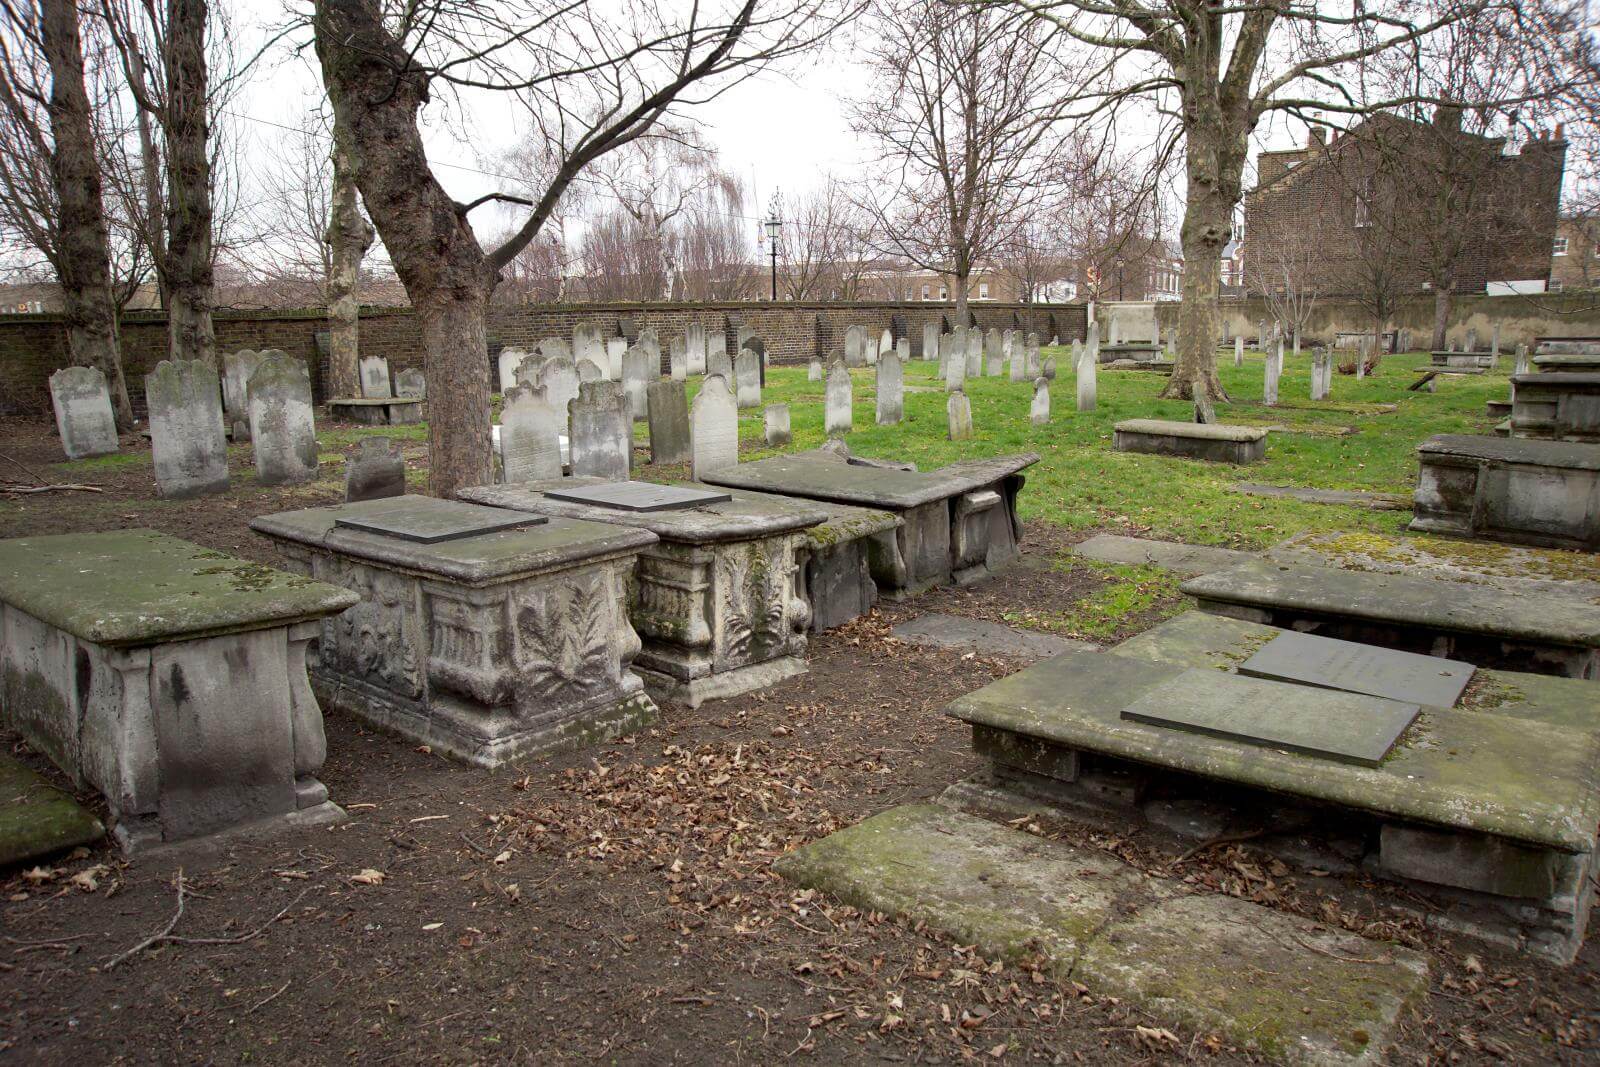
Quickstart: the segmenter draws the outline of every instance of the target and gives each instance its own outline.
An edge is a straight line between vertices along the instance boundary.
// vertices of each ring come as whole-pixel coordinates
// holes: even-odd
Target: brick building
[[[1600,218],[1588,214],[1565,216],[1559,220],[1552,248],[1549,287],[1551,291],[1588,290],[1600,288]]]
[[[1258,185],[1245,196],[1245,287],[1257,289],[1289,271],[1297,287],[1331,295],[1358,294],[1374,260],[1381,258],[1399,293],[1414,293],[1445,285],[1453,292],[1542,291],[1549,281],[1566,149],[1559,127],[1554,136],[1540,135],[1510,154],[1505,139],[1463,132],[1459,108],[1439,107],[1432,122],[1419,122],[1389,113],[1377,113],[1327,140],[1321,128],[1313,128],[1304,147],[1259,154]]]

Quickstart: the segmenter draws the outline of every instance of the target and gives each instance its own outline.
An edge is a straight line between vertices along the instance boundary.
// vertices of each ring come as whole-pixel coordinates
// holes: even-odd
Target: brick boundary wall
[[[876,334],[889,327],[897,338],[910,337],[913,359],[921,356],[923,324],[933,321],[946,330],[957,324],[951,303],[781,303],[666,303],[491,306],[488,326],[490,367],[504,346],[531,347],[544,337],[571,338],[574,325],[598,321],[606,335],[636,337],[639,330],[653,325],[661,337],[664,373],[670,339],[694,322],[725,333],[731,353],[737,327],[748,325],[765,341],[771,362],[793,365],[842,351],[846,327],[859,322]],[[48,376],[67,364],[65,337],[58,314],[0,315],[0,414],[48,414]],[[309,361],[317,401],[326,400],[327,365],[316,338],[327,329],[325,308],[269,311],[219,311],[213,316],[219,351],[276,348]],[[1016,304],[972,303],[969,316],[980,328],[1017,328],[1038,333],[1043,344],[1055,336],[1065,342],[1086,336],[1086,307],[1081,304]],[[361,352],[386,356],[393,372],[423,363],[419,325],[411,308],[363,307]],[[122,352],[129,390],[137,412],[143,414],[143,378],[168,352],[167,318],[160,312],[128,312],[121,321]]]

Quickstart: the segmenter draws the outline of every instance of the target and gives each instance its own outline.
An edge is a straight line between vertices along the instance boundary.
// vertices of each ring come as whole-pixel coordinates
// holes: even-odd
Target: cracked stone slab
[[[1135,565],[1152,564],[1186,577],[1191,577],[1232,567],[1254,557],[1253,553],[1213,546],[1201,546],[1112,534],[1099,534],[1072,547],[1073,555],[1102,562]]]
[[[992,958],[1015,960],[1040,953],[1055,976],[1080,981],[1097,994],[1127,998],[1161,1019],[1206,1031],[1220,1031],[1230,1041],[1284,1063],[1347,1064],[1377,1062],[1402,1012],[1427,991],[1427,961],[1423,954],[1323,928],[1305,919],[1220,895],[1182,895],[1172,883],[1154,879],[1103,853],[1083,850],[933,804],[899,806],[780,858],[776,869],[788,880],[909,922],[924,922]]]
[[[1065,651],[1097,651],[1097,646],[1041,633],[1027,631],[987,621],[937,613],[928,613],[893,627],[895,637],[912,644],[955,649],[965,649],[1031,660],[1051,657]]]
[[[1286,498],[1308,503],[1362,507],[1371,510],[1398,511],[1410,510],[1412,502],[1410,497],[1393,494],[1353,490],[1342,490],[1287,486],[1277,486],[1254,483],[1233,483],[1224,487],[1227,491],[1241,494],[1274,498]]]

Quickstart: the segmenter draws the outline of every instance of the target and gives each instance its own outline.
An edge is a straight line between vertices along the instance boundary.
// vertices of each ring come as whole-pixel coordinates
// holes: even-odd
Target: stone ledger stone
[[[706,378],[693,403],[690,415],[692,446],[691,477],[697,480],[714,471],[738,464],[738,411],[736,401],[729,389],[727,381],[718,374]]]
[[[319,454],[309,373],[303,361],[274,350],[260,361],[247,386],[250,431],[258,480],[265,485],[291,484],[315,479],[318,472]]]
[[[345,498],[346,503],[404,495],[406,488],[406,468],[402,452],[396,443],[387,438],[368,435],[359,441],[356,453],[346,461]]]
[[[613,480],[627,480],[631,475],[632,449],[632,417],[620,384],[607,381],[580,384],[578,397],[569,404],[569,450],[571,470],[574,476],[592,476]]]
[[[108,388],[103,373],[96,367],[68,367],[57,371],[50,376],[49,383],[58,432],[67,459],[74,460],[116,453],[120,445]]]
[[[1414,497],[1412,530],[1557,548],[1600,552],[1600,457],[1592,444],[1460,435],[1436,435],[1418,447],[1420,473]]]
[[[149,414],[154,467],[159,493],[165,498],[183,498],[225,491],[228,487],[227,449],[217,372],[212,365],[203,361],[162,361],[146,378],[146,401]]]
[[[674,464],[690,462],[692,456],[690,424],[685,381],[680,379],[652,380],[647,387],[648,430],[653,464]]]

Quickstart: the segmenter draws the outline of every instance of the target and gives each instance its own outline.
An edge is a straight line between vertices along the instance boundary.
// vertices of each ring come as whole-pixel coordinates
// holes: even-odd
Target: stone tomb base
[[[1362,897],[1364,874],[1400,884],[1404,893],[1375,893],[1372,903],[1418,915],[1428,925],[1568,964],[1583,942],[1593,891],[1596,816],[1600,805],[1590,781],[1600,745],[1592,720],[1590,683],[1482,670],[1458,708],[1428,708],[1380,766],[1362,767],[1243,742],[1128,722],[1121,707],[1188,668],[1226,672],[1279,632],[1270,627],[1189,612],[1125,643],[1112,654],[1066,653],[955,701],[948,713],[972,724],[974,750],[991,761],[991,772],[950,791],[952,803],[1008,820],[1044,804],[1125,834],[1130,819],[1199,842],[1237,834],[1292,866],[1326,873],[1329,889]],[[1312,702],[1319,690],[1285,686]]]
[[[1114,446],[1117,451],[1145,453],[1241,464],[1257,462],[1265,457],[1268,433],[1266,428],[1146,419],[1133,419],[1116,423],[1114,429]]]
[[[1412,530],[1555,548],[1600,551],[1600,450],[1583,443],[1513,439],[1466,435],[1436,435],[1418,447],[1420,477],[1415,491]]]
[[[274,541],[292,569],[358,592],[360,604],[323,626],[313,678],[327,703],[464,762],[492,768],[545,750],[588,746],[634,730],[654,720],[657,710],[631,666],[640,644],[626,613],[629,580],[638,552],[656,541],[645,531],[565,519],[529,518],[518,528],[504,511],[427,497],[407,496],[262,516],[251,527]],[[366,529],[340,526],[341,520],[371,524]]]
[[[426,417],[426,401],[420,398],[389,397],[385,398],[346,398],[327,401],[328,413],[334,417],[371,425],[398,425],[421,423]]]

